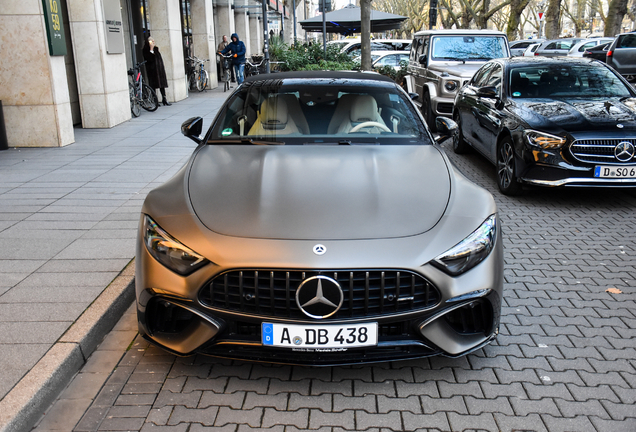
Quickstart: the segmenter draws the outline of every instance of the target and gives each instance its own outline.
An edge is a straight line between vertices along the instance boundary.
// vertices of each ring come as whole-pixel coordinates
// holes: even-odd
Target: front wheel
[[[518,181],[516,170],[516,160],[512,141],[508,136],[502,140],[498,147],[497,156],[497,162],[496,166],[497,170],[497,183],[500,190],[504,195],[512,196],[519,195],[522,191],[521,185]]]
[[[203,70],[201,71],[200,71],[197,77],[196,85],[199,92],[202,92],[206,88],[208,80],[208,76],[207,71]]]
[[[143,83],[142,102],[141,106],[146,110],[152,112],[158,109],[159,104],[157,96],[156,91],[149,86]]]
[[[457,111],[454,116],[454,120],[457,124],[457,128],[454,133],[452,142],[453,144],[453,149],[454,153],[459,154],[463,154],[467,153],[470,149],[468,143],[464,140],[460,114]]]
[[[139,117],[139,116],[141,112],[141,108],[139,100],[136,94],[136,90],[135,86],[131,83],[129,83],[129,93],[131,109],[131,113],[133,117]]]

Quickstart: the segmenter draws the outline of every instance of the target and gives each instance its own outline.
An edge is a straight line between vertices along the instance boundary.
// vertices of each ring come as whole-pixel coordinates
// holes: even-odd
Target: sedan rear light
[[[612,52],[611,50],[607,52],[607,57],[611,57],[613,54],[613,50]]]

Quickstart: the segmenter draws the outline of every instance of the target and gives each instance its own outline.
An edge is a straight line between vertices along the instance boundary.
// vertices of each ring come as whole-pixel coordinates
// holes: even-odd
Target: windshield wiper
[[[490,60],[493,58],[489,57],[468,57],[467,60]]]
[[[284,142],[264,140],[260,140],[248,138],[242,138],[238,140],[219,140],[221,139],[214,140],[210,140],[206,143],[211,144],[229,144],[252,145],[285,145]]]
[[[453,57],[435,57],[434,59],[454,61],[462,61],[464,64],[466,59]]]

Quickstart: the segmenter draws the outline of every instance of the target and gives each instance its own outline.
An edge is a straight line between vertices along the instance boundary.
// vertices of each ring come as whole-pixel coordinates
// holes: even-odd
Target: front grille
[[[453,103],[449,103],[441,102],[443,103],[438,103],[437,107],[437,111],[440,113],[445,114],[452,114],[453,110]]]
[[[351,271],[343,270],[331,271],[235,270],[219,275],[204,285],[199,294],[199,299],[203,305],[223,310],[256,314],[273,317],[306,319],[307,317],[297,306],[295,297],[297,288],[304,279],[319,275],[328,276],[337,281],[343,290],[344,300],[341,309],[329,319],[338,319],[375,316],[428,309],[438,304],[440,300],[439,290],[420,275],[409,271],[395,270]]]
[[[615,156],[615,149],[618,144],[622,142],[628,142],[636,147],[636,139],[594,139],[576,140],[570,145],[570,150],[574,158],[582,162],[592,163],[615,164],[619,165],[632,163],[636,162],[636,158],[632,157],[631,159],[624,161],[619,161]]]

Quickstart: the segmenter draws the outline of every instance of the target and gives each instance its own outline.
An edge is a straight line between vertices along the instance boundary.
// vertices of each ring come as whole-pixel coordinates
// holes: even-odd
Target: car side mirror
[[[419,94],[412,92],[408,93],[408,94],[411,100],[417,100],[419,98]]]
[[[423,54],[424,55],[420,55],[419,60],[418,58],[419,63],[425,65],[427,61],[427,56]]]
[[[202,140],[201,135],[203,124],[203,119],[200,117],[193,117],[182,123],[181,127],[181,131],[183,135],[191,139],[197,143],[197,144],[201,144]]]
[[[492,86],[485,86],[487,87],[482,87],[477,90],[477,96],[485,98],[495,99],[499,97],[498,96],[496,87]]]
[[[458,129],[457,123],[449,118],[445,117],[437,117],[435,123],[439,136],[435,140],[436,143],[439,144],[452,136]]]

